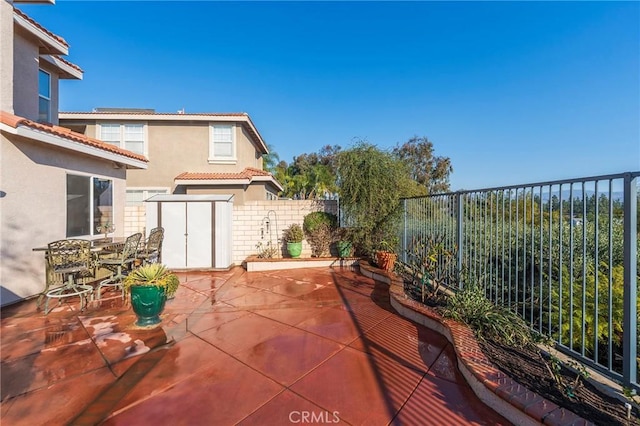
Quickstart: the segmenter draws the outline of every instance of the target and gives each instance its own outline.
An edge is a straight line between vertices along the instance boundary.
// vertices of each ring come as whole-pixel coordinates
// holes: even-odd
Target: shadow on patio
[[[1,422],[8,424],[236,424],[342,423],[347,424],[509,424],[479,400],[458,372],[452,348],[444,337],[395,314],[390,304],[387,287],[348,269],[331,268],[249,272],[237,268],[224,272],[188,272],[179,274],[182,284],[175,298],[167,302],[161,327],[148,331],[134,327],[135,313],[112,298],[81,313],[73,310],[78,305],[65,305],[46,316],[35,308],[35,300],[28,301],[2,309],[2,395]]]

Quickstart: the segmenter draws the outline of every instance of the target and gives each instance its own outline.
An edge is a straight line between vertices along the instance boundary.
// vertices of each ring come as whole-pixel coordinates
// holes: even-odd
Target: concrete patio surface
[[[324,268],[247,272],[242,267],[222,272],[180,272],[181,285],[174,299],[168,301],[159,327],[151,330],[134,327],[135,313],[116,296],[79,312],[77,302],[66,303],[46,316],[30,300],[1,309],[1,425],[73,424],[78,425],[235,425],[341,424],[350,425],[417,425],[510,424],[478,399],[458,371],[452,347],[443,336],[397,315],[390,305],[388,287],[347,268]]]

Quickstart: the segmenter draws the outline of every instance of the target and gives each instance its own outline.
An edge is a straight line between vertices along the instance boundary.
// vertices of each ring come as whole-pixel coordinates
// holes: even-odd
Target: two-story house
[[[99,234],[96,228],[107,221],[116,225],[116,234],[123,235],[126,180],[126,170],[131,169],[143,169],[147,167],[147,160],[144,155],[123,149],[58,125],[59,81],[63,79],[82,80],[83,72],[79,67],[63,58],[69,53],[69,45],[65,40],[42,26],[14,6],[22,1],[0,0],[0,290],[0,306],[12,303],[37,294],[43,290],[45,282],[44,252],[32,250],[55,240],[70,238],[89,238]]]

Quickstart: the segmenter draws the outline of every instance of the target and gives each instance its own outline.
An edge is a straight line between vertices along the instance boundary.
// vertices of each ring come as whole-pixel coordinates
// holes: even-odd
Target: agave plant
[[[179,278],[164,265],[157,263],[144,265],[138,268],[133,271],[126,276],[123,282],[124,288],[128,291],[129,287],[136,285],[139,286],[150,286],[161,287],[165,289],[165,294],[169,297],[173,297],[179,286]]]

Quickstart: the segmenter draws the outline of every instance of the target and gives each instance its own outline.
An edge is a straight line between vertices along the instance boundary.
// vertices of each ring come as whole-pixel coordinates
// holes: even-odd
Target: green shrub
[[[303,227],[306,238],[310,245],[313,257],[329,256],[330,245],[333,239],[333,234],[337,226],[337,216],[330,213],[318,211],[319,212],[312,212],[305,216],[303,223]]]
[[[321,225],[327,225],[332,232],[337,226],[337,216],[333,214],[320,211],[312,212],[308,214],[304,217],[303,224],[303,230],[306,235],[310,235],[316,231]]]
[[[532,343],[531,332],[520,316],[506,307],[497,306],[486,297],[482,288],[473,285],[455,293],[449,300],[446,307],[443,311],[444,316],[468,324],[479,339],[490,340],[495,340],[511,346],[522,347]]]

